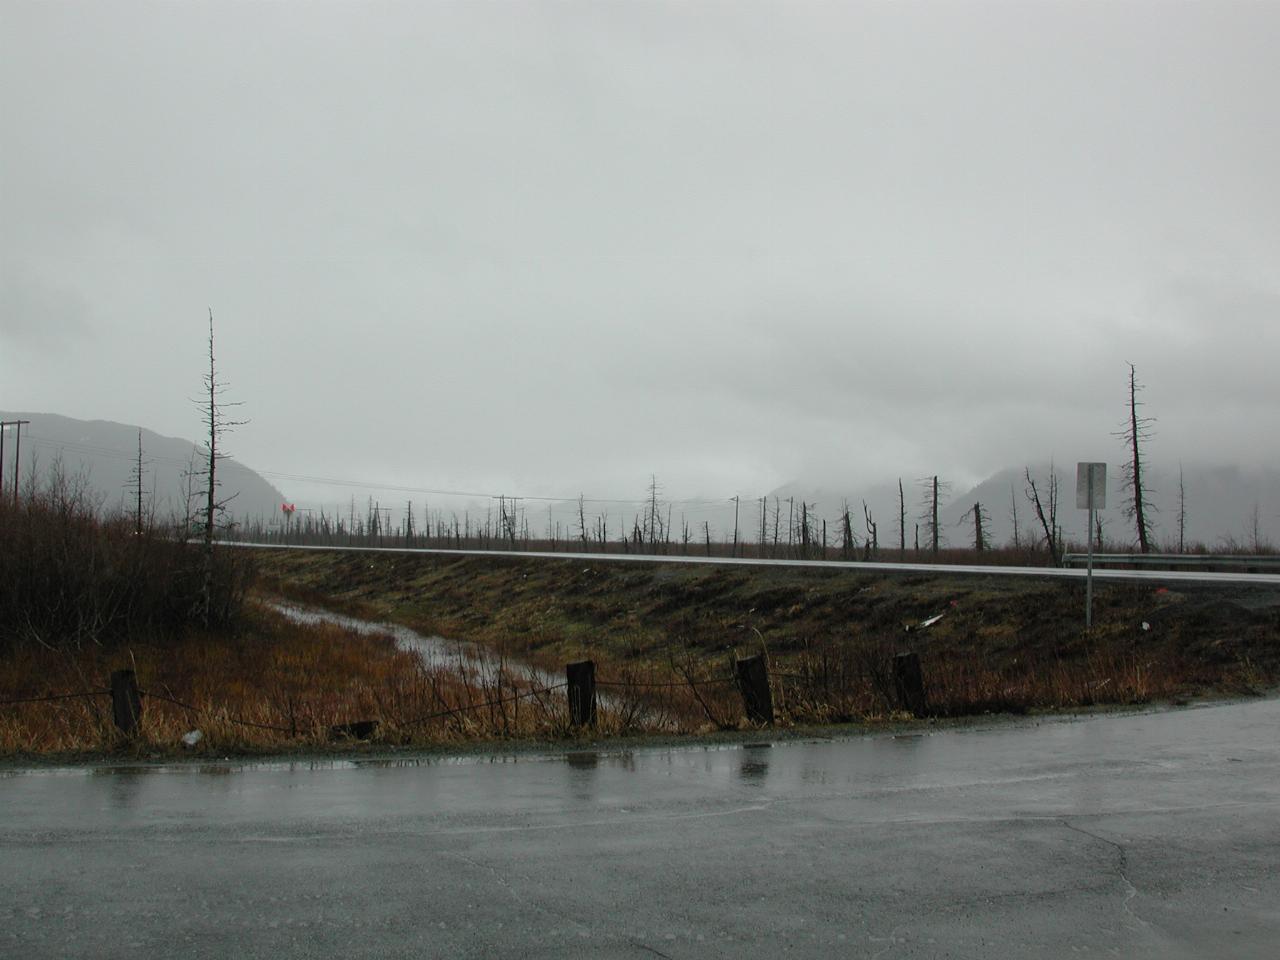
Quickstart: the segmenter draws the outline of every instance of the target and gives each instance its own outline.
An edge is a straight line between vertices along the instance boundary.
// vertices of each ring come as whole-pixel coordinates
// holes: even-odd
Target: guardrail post
[[[773,725],[774,719],[772,699],[768,676],[767,664],[764,656],[759,655],[751,657],[735,660],[735,678],[742,697],[747,719],[752,723]]]
[[[126,736],[131,738],[137,735],[142,713],[141,696],[137,685],[135,672],[131,670],[120,670],[112,673],[110,679],[113,719],[114,725]]]
[[[919,657],[917,653],[901,653],[894,657],[892,666],[893,684],[898,705],[912,713],[916,717],[924,717],[926,712],[926,699]]]
[[[596,722],[595,665],[594,661],[586,660],[566,665],[567,691],[571,725],[595,727]]]

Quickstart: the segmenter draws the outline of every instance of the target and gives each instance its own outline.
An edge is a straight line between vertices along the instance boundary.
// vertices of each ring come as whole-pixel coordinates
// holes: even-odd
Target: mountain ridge
[[[20,474],[24,485],[33,466],[42,481],[56,462],[70,479],[82,478],[86,488],[106,509],[132,509],[138,434],[142,430],[143,493],[158,518],[183,517],[186,511],[186,472],[202,469],[203,455],[197,442],[159,434],[147,428],[105,420],[83,420],[53,413],[5,411],[0,414],[5,420],[22,419],[32,421],[22,429]],[[227,501],[226,512],[231,521],[260,517],[273,518],[279,510],[285,496],[265,478],[232,457],[218,462],[219,499]],[[11,430],[5,438],[3,473],[6,489],[12,489],[15,445]]]

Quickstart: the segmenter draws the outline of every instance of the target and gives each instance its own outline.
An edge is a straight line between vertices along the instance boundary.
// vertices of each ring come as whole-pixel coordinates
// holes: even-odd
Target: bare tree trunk
[[[1154,422],[1153,418],[1139,416],[1137,394],[1142,388],[1136,379],[1136,368],[1130,362],[1129,395],[1129,414],[1127,424],[1122,436],[1130,450],[1130,459],[1125,470],[1125,485],[1131,495],[1131,501],[1126,511],[1134,521],[1138,538],[1140,551],[1144,554],[1150,552],[1150,545],[1147,497],[1149,493],[1144,484],[1143,475],[1142,444],[1152,436],[1150,426]]]
[[[975,552],[981,552],[985,550],[986,546],[983,524],[983,513],[980,502],[975,502],[972,512],[973,513],[975,528]]]
[[[143,532],[143,488],[142,483],[143,477],[142,432],[139,428],[137,436],[137,456],[134,474],[136,500],[135,517],[135,535],[140,537]]]
[[[1032,504],[1042,527],[1053,565],[1058,566],[1061,560],[1056,521],[1057,484],[1055,471],[1051,462],[1048,496],[1048,509],[1047,513],[1034,479],[1030,476],[1029,468],[1023,469],[1027,485],[1026,496]]]
[[[759,555],[763,558],[767,534],[767,497],[761,497],[761,512],[759,542]]]
[[[899,498],[899,543],[900,559],[905,557],[905,521],[906,517],[905,504],[905,495],[902,481],[900,477],[898,482]]]
[[[794,532],[794,496],[789,499],[789,513],[788,536],[788,556],[793,556]]]
[[[1021,549],[1020,536],[1019,519],[1016,495],[1013,482],[1011,481],[1010,489],[1011,495],[1011,518],[1013,530],[1013,541],[1015,549]]]
[[[780,508],[780,499],[775,495],[773,539],[771,556],[776,557],[779,540]]]
[[[938,478],[935,474],[932,479],[931,520],[931,552],[936,556],[939,551],[939,537],[938,498],[939,489]]]
[[[1186,495],[1183,469],[1180,463],[1179,470],[1178,495],[1178,553],[1185,553],[1186,500]]]
[[[842,544],[841,548],[843,560],[852,560],[854,556],[855,545],[854,536],[852,532],[850,513],[847,500],[843,504],[842,525]]]
[[[809,524],[807,510],[807,504],[802,501],[802,526],[800,538],[801,550],[801,557],[807,560],[809,551]]]

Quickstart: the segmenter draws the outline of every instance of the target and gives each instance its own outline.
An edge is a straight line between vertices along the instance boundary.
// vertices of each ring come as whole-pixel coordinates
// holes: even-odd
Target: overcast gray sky
[[[937,472],[963,483],[1005,466],[1046,458],[1118,460],[1127,359],[1136,362],[1158,430],[1152,458],[1276,463],[1280,413],[1280,3],[181,3],[0,3],[0,406],[122,421],[195,439],[207,307],[216,315],[221,370],[250,421],[227,441],[235,456],[263,471],[536,495],[638,496],[653,471],[671,496],[758,494],[790,480],[850,485]],[[324,488],[279,482],[288,493],[321,495]]]

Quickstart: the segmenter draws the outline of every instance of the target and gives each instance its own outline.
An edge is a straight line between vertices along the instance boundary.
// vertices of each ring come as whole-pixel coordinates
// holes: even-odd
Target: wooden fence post
[[[566,668],[567,680],[567,692],[571,725],[576,726],[587,726],[594,727],[596,723],[595,661],[587,660],[568,664]]]
[[[759,655],[736,660],[735,665],[736,682],[742,697],[747,719],[753,723],[773,725],[774,720],[773,707],[765,656]]]
[[[141,695],[137,686],[135,672],[131,670],[120,670],[112,673],[110,679],[112,701],[113,721],[116,727],[126,736],[131,738],[137,735],[142,713]]]
[[[380,724],[379,720],[365,720],[331,726],[329,731],[330,740],[351,739],[364,741],[370,739],[379,729]]]
[[[926,716],[926,699],[919,656],[915,653],[902,653],[894,656],[892,668],[894,689],[898,706],[907,710],[917,717]]]

